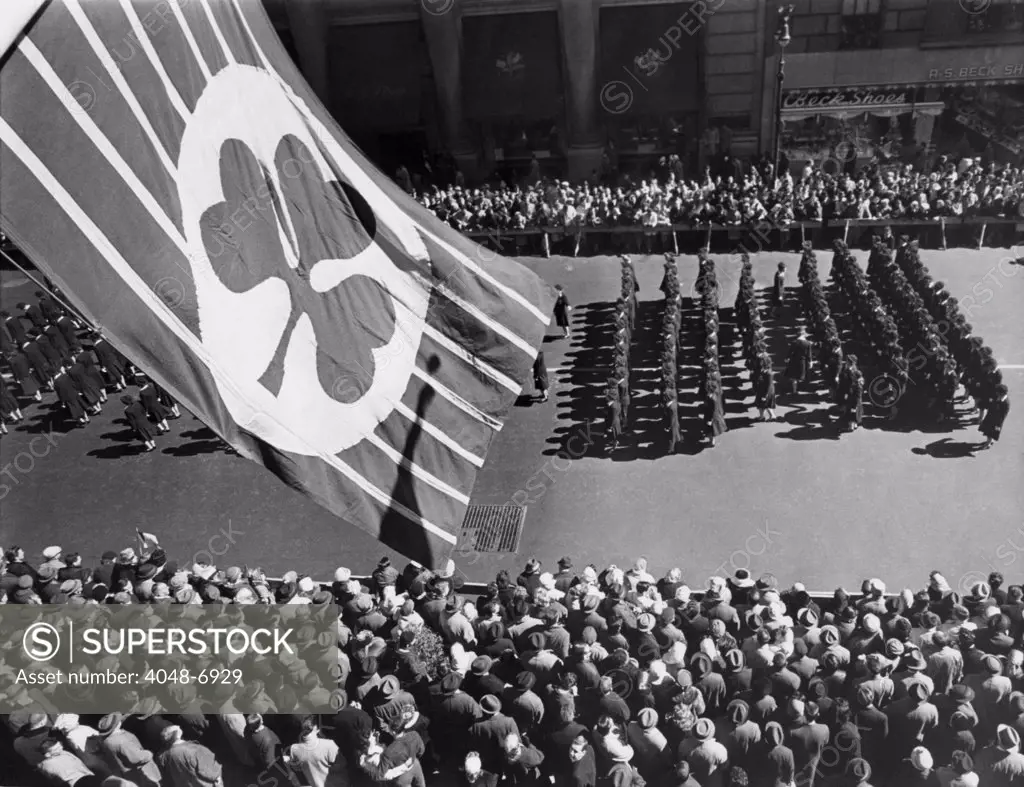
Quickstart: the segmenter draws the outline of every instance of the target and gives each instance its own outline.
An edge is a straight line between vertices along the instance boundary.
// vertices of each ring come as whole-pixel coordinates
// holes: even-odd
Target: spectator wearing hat
[[[672,763],[672,754],[665,735],[656,727],[659,719],[658,712],[653,708],[643,708],[638,713],[636,719],[627,725],[626,738],[634,753],[633,764],[647,782],[660,783],[667,773]]]
[[[508,708],[509,714],[515,721],[520,731],[528,738],[534,736],[539,730],[545,714],[545,707],[543,701],[533,690],[537,683],[537,678],[532,672],[524,670],[518,673],[513,684],[506,689],[503,702],[503,706]]]
[[[691,731],[690,737],[682,742],[677,751],[677,759],[684,759],[689,763],[693,777],[699,784],[711,784],[723,777],[727,769],[728,759],[728,752],[725,746],[715,739],[715,725],[709,718],[698,718]]]
[[[161,771],[172,787],[223,787],[222,768],[215,755],[206,747],[199,743],[185,740],[182,727],[171,725],[162,730],[161,736],[165,747],[157,760]]]
[[[889,717],[876,706],[874,693],[870,686],[861,685],[856,691],[853,709],[853,720],[860,733],[863,756],[870,762],[880,762],[880,758],[886,750],[886,744],[889,733]]]
[[[940,784],[944,787],[980,787],[980,778],[975,769],[974,761],[970,754],[961,750],[954,750],[951,755],[951,760],[950,764],[937,769]]]
[[[945,633],[938,631],[932,635],[932,645],[933,651],[927,659],[928,666],[925,673],[933,680],[937,694],[947,694],[952,685],[959,683],[963,675],[963,658],[959,651],[951,646]]]
[[[55,598],[59,593],[60,584],[56,581],[59,569],[52,563],[48,563],[39,567],[35,589],[38,596],[44,604],[48,604],[53,603]]]
[[[885,710],[889,723],[889,735],[887,739],[887,747],[892,756],[898,759],[907,757],[915,745],[939,726],[939,713],[935,705],[928,701],[930,696],[925,686],[920,683],[910,685],[907,698],[891,703]]]
[[[541,631],[534,631],[529,635],[528,649],[521,649],[520,660],[524,666],[536,676],[538,682],[544,685],[550,685],[553,681],[554,677],[563,665],[563,661],[549,649],[545,633]]]
[[[101,756],[99,748],[102,739],[95,728],[81,723],[78,714],[60,714],[54,721],[53,730],[59,733],[66,749],[77,756],[89,770],[94,773],[105,777],[110,775],[110,768]]]
[[[854,680],[854,688],[864,685],[872,688],[875,704],[882,709],[892,700],[895,689],[894,681],[888,676],[892,668],[892,664],[882,653],[874,652],[869,654],[864,658],[863,665],[868,674]]]
[[[96,728],[102,737],[101,749],[106,759],[115,765],[115,773],[141,787],[159,787],[161,780],[161,773],[156,763],[152,752],[144,748],[136,736],[122,727],[123,717],[120,713],[114,713],[103,717]]]
[[[822,751],[828,745],[831,735],[828,727],[818,721],[818,705],[812,701],[805,702],[795,698],[790,700],[786,710],[788,720],[787,731],[787,740],[793,751],[797,775],[812,787],[816,783]]]
[[[577,583],[579,579],[574,569],[572,560],[569,556],[564,556],[558,560],[558,572],[554,574],[555,588],[561,592],[567,594],[573,586]]]
[[[516,579],[516,584],[527,589],[527,594],[532,595],[540,586],[540,573],[541,563],[535,558],[530,558],[526,564],[523,571]]]
[[[63,559],[63,551],[61,546],[50,546],[44,549],[41,554],[43,560],[40,564],[40,568],[47,566],[51,566],[59,571],[65,567]]]
[[[981,785],[1008,785],[1020,783],[1024,778],[1024,756],[1020,751],[1021,738],[1014,728],[1001,723],[997,729],[995,744],[985,748],[978,753],[976,760],[976,767]]]
[[[628,704],[615,690],[613,679],[610,675],[605,675],[600,678],[596,692],[597,696],[596,713],[609,716],[617,723],[621,725],[627,724],[631,718],[632,712]],[[629,687],[633,685],[632,680]]]
[[[491,673],[493,662],[489,656],[477,656],[471,664],[470,671],[462,682],[462,690],[479,702],[487,695],[501,696],[504,692],[505,682]]]
[[[246,716],[246,726],[244,734],[254,766],[262,772],[273,770],[282,771],[292,777],[284,765],[282,742],[278,735],[264,724],[263,715],[254,713]]]
[[[25,724],[18,733],[13,745],[14,751],[20,755],[30,766],[35,767],[42,761],[44,755],[42,747],[45,742],[55,737],[51,728],[46,714],[38,713],[31,713]]]
[[[500,699],[491,693],[481,697],[480,706],[483,716],[479,721],[473,723],[469,728],[468,745],[480,754],[482,763],[485,769],[497,773],[501,773],[504,759],[503,741],[510,735],[520,736],[519,729],[514,719],[502,713],[502,704]]]
[[[750,719],[750,706],[742,699],[732,699],[726,709],[727,724],[723,726],[722,742],[727,751],[729,764],[750,771],[756,767],[758,751],[761,745],[762,736],[760,727]]]

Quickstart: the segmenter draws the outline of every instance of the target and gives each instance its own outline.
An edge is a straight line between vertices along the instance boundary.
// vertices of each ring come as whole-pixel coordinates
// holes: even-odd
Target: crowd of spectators
[[[552,574],[533,558],[517,577],[504,570],[479,593],[468,593],[450,562],[438,572],[410,563],[401,573],[385,559],[365,581],[340,567],[328,586],[290,572],[275,586],[243,568],[177,564],[164,553],[108,552],[95,568],[52,545],[33,566],[19,547],[6,550],[0,570],[0,602],[8,604],[193,604],[214,599],[223,604],[337,604],[340,608],[338,681],[343,705],[333,717],[299,716],[269,705],[262,714],[243,715],[231,707],[197,707],[200,712],[175,716],[155,707],[96,718],[39,710],[11,674],[21,657],[17,647],[0,647],[0,695],[24,709],[5,717],[0,728],[0,757],[7,775],[28,768],[28,783],[68,785],[303,785],[396,784],[520,785],[713,787],[823,785],[935,785],[969,787],[1019,784],[1024,777],[1024,650],[1024,589],[994,574],[959,593],[936,571],[923,588],[889,593],[880,578],[817,602],[800,583],[782,589],[770,574],[755,581],[745,569],[691,588],[678,567],[656,578],[643,558],[629,568],[580,566],[563,556]]]
[[[744,225],[767,221],[778,227],[797,221],[825,221],[839,219],[932,219],[961,216],[1014,217],[1020,215],[1024,186],[1024,173],[1019,167],[999,166],[976,159],[940,157],[930,172],[920,171],[909,165],[884,166],[876,164],[850,173],[839,162],[824,169],[808,164],[796,178],[787,169],[780,179],[772,177],[772,164],[762,160],[751,165],[736,163],[732,171],[713,175],[709,168],[700,179],[685,177],[681,160],[673,155],[639,183],[626,175],[611,183],[609,178],[592,178],[589,182],[571,184],[567,181],[533,180],[521,185],[503,183],[477,188],[456,185],[416,191],[415,197],[440,219],[463,232],[563,227],[572,229],[606,227],[641,226],[652,229],[682,224]]]

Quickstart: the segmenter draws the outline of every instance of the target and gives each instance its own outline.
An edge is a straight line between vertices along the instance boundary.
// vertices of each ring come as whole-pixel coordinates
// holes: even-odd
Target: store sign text
[[[1024,77],[1024,63],[998,65],[984,65],[956,68],[930,69],[928,73],[928,80],[941,79],[980,79],[1003,78],[1019,78]]]
[[[826,93],[808,92],[792,93],[785,96],[783,103],[784,108],[804,109],[809,108],[826,109],[836,107],[849,107],[886,105],[907,103],[907,97],[905,92],[884,94],[871,91],[846,90]]]

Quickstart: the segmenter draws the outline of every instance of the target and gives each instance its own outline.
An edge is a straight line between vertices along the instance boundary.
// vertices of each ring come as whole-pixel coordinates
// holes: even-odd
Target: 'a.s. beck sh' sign
[[[790,91],[784,95],[782,108],[796,110],[819,110],[826,111],[831,108],[844,109],[908,103],[907,91],[848,88],[850,89],[813,90]]]

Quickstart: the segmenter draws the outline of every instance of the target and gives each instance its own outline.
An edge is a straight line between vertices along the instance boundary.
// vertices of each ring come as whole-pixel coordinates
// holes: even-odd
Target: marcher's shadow
[[[784,417],[785,423],[798,424],[795,428],[785,432],[779,432],[774,436],[778,438],[802,441],[822,439],[838,441],[843,433],[839,423],[831,418],[827,409],[817,409],[786,413]]]
[[[540,401],[534,394],[520,394],[517,398],[514,404],[515,407],[529,407]]]
[[[975,457],[979,444],[967,442],[953,442],[952,438],[948,437],[933,442],[921,447],[911,448],[912,454],[923,456],[930,456],[934,458],[958,458]]]
[[[163,449],[162,453],[166,455],[178,457],[188,457],[200,455],[227,452],[229,446],[219,439],[207,440],[194,440],[184,444],[170,447]]]
[[[99,438],[110,440],[117,442],[130,442],[138,440],[138,438],[133,429],[127,429],[117,432],[109,432],[101,434]]]
[[[133,437],[133,442],[122,442],[89,451],[86,454],[91,457],[103,459],[118,459],[130,456],[146,453],[145,446]]]

